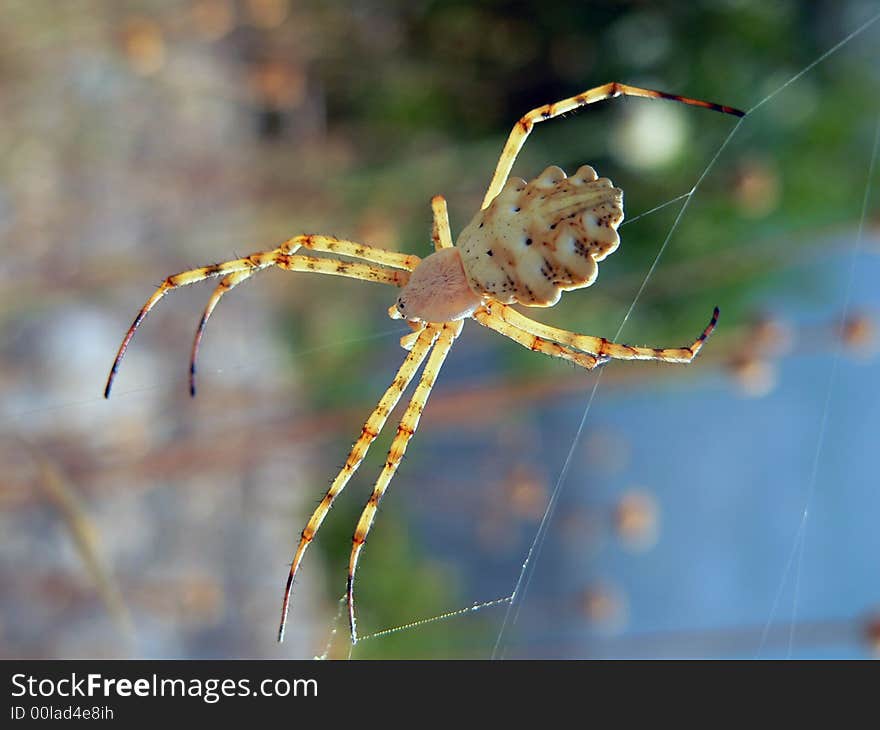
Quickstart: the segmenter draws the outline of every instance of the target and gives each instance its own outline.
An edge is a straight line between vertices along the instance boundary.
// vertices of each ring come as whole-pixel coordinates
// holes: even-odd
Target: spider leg
[[[273,264],[283,269],[293,271],[316,271],[320,273],[332,274],[387,283],[400,286],[401,274],[395,271],[381,270],[377,267],[364,264],[345,262],[337,259],[307,257],[298,255],[293,257],[281,257]],[[254,274],[259,268],[246,271],[241,271],[230,274],[223,279],[212,294],[201,319],[194,338],[190,366],[190,395],[195,397],[195,383],[196,361],[200,345],[208,320],[221,297],[230,290]]]
[[[283,245],[293,249],[289,254],[301,247],[315,251],[337,253],[396,268],[412,271],[420,260],[417,256],[398,253],[328,236],[312,235],[303,235],[290,240]],[[212,294],[196,332],[193,344],[190,368],[190,395],[195,397],[195,369],[198,352],[207,322],[220,299],[224,294],[255,273],[255,270],[234,272],[224,278]]]
[[[432,238],[436,250],[443,248],[449,248],[453,246],[446,201],[443,196],[438,195],[433,197],[431,201],[433,217]]]
[[[502,189],[509,175],[518,154],[535,124],[561,115],[596,102],[624,95],[658,99],[667,99],[694,106],[701,107],[741,117],[746,113],[727,106],[613,82],[586,91],[573,97],[539,107],[527,113],[515,124],[504,147],[481,207],[485,209]]]
[[[403,349],[408,351],[412,349],[413,346],[425,325],[425,324],[421,322],[407,321],[407,323],[413,331],[401,337],[400,341],[400,345]]]
[[[439,336],[426,364],[413,396],[402,417],[390,447],[385,465],[376,482],[370,497],[359,519],[353,538],[349,564],[346,596],[348,608],[352,645],[357,641],[353,586],[358,559],[374,520],[380,502],[403,457],[408,444],[418,425],[421,414],[429,397],[433,385],[449,351],[462,329],[463,320],[443,324]]]
[[[306,550],[332,506],[335,499],[344,488],[365,457],[372,443],[384,427],[388,416],[395,407],[437,338],[441,328],[439,325],[428,325],[419,331],[417,341],[399,369],[392,383],[366,421],[358,438],[351,450],[344,465],[310,518],[302,532],[300,541],[291,565],[285,589],[278,638],[279,642],[283,640],[293,582]]]
[[[302,255],[289,256],[285,255],[278,255],[272,263],[283,270],[319,273],[381,283],[399,287],[405,286],[409,278],[409,271],[394,270],[373,264],[346,261],[339,259],[327,257],[313,257]]]
[[[244,273],[248,276],[234,277],[237,284],[258,271],[273,266],[292,271],[309,271],[389,284],[400,287],[405,285],[408,280],[410,267],[418,264],[419,258],[373,248],[324,236],[308,235],[293,237],[274,250],[258,252],[234,260],[182,272],[166,278],[142,307],[124,337],[110,371],[103,395],[108,398],[120,365],[132,338],[145,317],[169,291],[214,277]],[[374,263],[350,262],[328,257],[322,258],[291,255],[302,247],[318,251],[342,249],[348,255],[355,256],[357,249],[361,258]],[[380,259],[403,271],[386,268],[375,264]],[[214,307],[224,292],[220,292],[213,304]]]
[[[527,349],[570,361],[581,367],[590,370],[608,361],[609,357],[598,357],[584,352],[580,352],[543,337],[536,335],[509,323],[500,315],[492,311],[497,307],[503,306],[493,302],[491,311],[488,307],[482,307],[476,310],[472,316],[477,322],[513,340]]]
[[[374,281],[400,286],[409,273],[392,271],[367,264],[343,261],[332,258],[319,258],[297,255],[280,257],[272,263],[280,268],[291,271],[309,271]],[[236,272],[225,277],[212,294],[201,319],[194,338],[190,366],[190,395],[195,397],[195,384],[196,360],[201,341],[206,328],[207,322],[221,297],[230,290],[262,268]]]
[[[718,321],[719,309],[715,308],[710,322],[694,342],[688,346],[677,348],[660,348],[638,347],[613,342],[601,337],[573,333],[537,322],[521,314],[509,306],[493,304],[492,309],[504,322],[513,327],[536,337],[548,339],[601,358],[611,358],[625,360],[656,360],[674,363],[689,363],[696,357],[707,338],[711,335]]]
[[[420,257],[412,254],[405,254],[369,246],[355,242],[322,235],[304,235],[291,240],[297,241],[302,247],[312,250],[347,256],[378,264],[408,271],[414,270],[420,261]]]
[[[257,268],[256,260],[272,255],[286,254],[285,244],[272,251],[260,252],[247,257],[233,260],[219,264],[189,270],[167,277],[146,302],[138,313],[122,341],[110,371],[105,388],[104,397],[109,398],[110,392],[121,362],[126,352],[130,342],[140,324],[157,303],[171,290],[217,276],[223,276]]]
[[[240,283],[253,275],[253,270],[235,272],[224,277],[215,289],[207,304],[195,334],[192,347],[190,367],[190,395],[195,398],[196,390],[195,384],[196,368],[196,363],[201,341],[205,331],[208,320],[217,304],[222,296]]]

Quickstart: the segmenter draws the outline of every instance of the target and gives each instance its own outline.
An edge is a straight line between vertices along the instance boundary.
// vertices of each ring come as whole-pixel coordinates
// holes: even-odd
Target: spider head
[[[413,272],[394,305],[389,310],[389,316],[394,319],[403,319],[416,322],[450,322],[470,316],[481,303],[481,297],[470,288],[463,270],[459,251],[455,248],[443,248],[422,260]]]
[[[388,316],[392,319],[408,319],[405,314],[406,310],[405,297],[399,296],[395,304],[388,309]]]

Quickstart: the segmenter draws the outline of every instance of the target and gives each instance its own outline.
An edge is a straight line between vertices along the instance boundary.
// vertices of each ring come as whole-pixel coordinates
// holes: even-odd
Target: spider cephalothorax
[[[411,275],[396,302],[389,310],[389,316],[395,319],[404,319],[414,322],[433,322],[456,321],[472,315],[482,302],[482,296],[471,287],[464,269],[459,250],[453,247],[439,249],[421,261]]]
[[[338,495],[342,492],[422,364],[426,363],[413,395],[402,416],[382,470],[355,529],[348,568],[347,599],[352,643],[357,642],[353,588],[358,559],[380,502],[403,457],[442,364],[468,317],[528,348],[591,369],[612,358],[686,363],[692,361],[716,325],[719,309],[697,339],[688,346],[676,348],[636,347],[543,325],[517,312],[510,303],[542,308],[555,304],[563,291],[590,286],[598,274],[597,264],[619,246],[618,226],[623,218],[622,191],[584,165],[571,178],[554,165],[530,182],[508,177],[514,162],[534,124],[601,100],[623,95],[668,99],[741,117],[745,113],[726,106],[612,82],[529,112],[513,126],[480,209],[453,246],[445,202],[439,195],[432,200],[434,253],[424,259],[322,235],[297,235],[274,249],[169,276],[143,305],[119,347],[104,390],[107,397],[133,334],[146,315],[168,291],[216,276],[223,276],[208,302],[193,343],[190,372],[190,393],[195,394],[195,364],[200,341],[211,313],[224,294],[260,270],[274,266],[286,270],[328,274],[392,285],[403,289],[388,315],[407,320],[413,330],[400,340],[408,354],[389,387],[362,428],[348,458],[304,528],[287,577],[278,639],[282,640],[293,582],[306,550]]]

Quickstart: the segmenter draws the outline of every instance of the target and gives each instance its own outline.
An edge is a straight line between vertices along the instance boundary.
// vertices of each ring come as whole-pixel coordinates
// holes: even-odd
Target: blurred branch
[[[102,558],[97,530],[76,490],[55,463],[49,460],[44,453],[29,444],[24,444],[38,467],[36,484],[51,505],[57,509],[72,538],[75,548],[85,565],[109,614],[113,619],[123,639],[129,642],[134,634],[131,618],[114,577]]]

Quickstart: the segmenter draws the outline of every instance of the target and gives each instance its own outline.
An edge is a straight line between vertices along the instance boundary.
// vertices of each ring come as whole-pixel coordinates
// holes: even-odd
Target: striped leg
[[[424,326],[424,323],[419,322],[407,321],[407,323],[413,331],[401,337],[400,341],[400,345],[403,349],[408,351],[411,350]]]
[[[208,320],[217,304],[222,296],[243,281],[251,277],[254,271],[238,271],[224,277],[215,289],[210,298],[197,328],[192,347],[190,367],[190,391],[191,397],[195,397],[196,393],[195,381],[196,371],[196,363],[201,341],[205,331]]]
[[[481,207],[485,209],[498,194],[506,182],[518,154],[535,124],[564,114],[593,103],[623,95],[659,99],[667,99],[690,105],[697,106],[741,117],[746,114],[742,111],[718,104],[612,82],[589,90],[572,97],[536,108],[525,115],[515,124],[505,145]]]
[[[355,258],[389,267],[411,271],[415,269],[421,259],[415,255],[391,251],[333,237],[320,235],[303,235],[291,239],[303,247],[311,250],[336,254]]]
[[[302,247],[313,251],[334,253],[357,258],[391,267],[412,271],[421,259],[417,256],[398,253],[328,236],[303,235],[288,240],[279,248],[291,253]],[[240,283],[254,274],[259,269],[252,269],[247,271],[236,272],[225,277],[212,294],[196,332],[193,344],[190,368],[190,396],[195,397],[195,374],[198,351],[208,320],[221,297]]]
[[[491,311],[484,306],[476,310],[472,316],[479,323],[502,334],[528,349],[572,362],[579,366],[589,370],[608,361],[608,357],[597,357],[583,352],[579,352],[543,337],[533,334],[511,324],[493,310],[502,306],[494,302]]]
[[[344,488],[365,457],[372,443],[384,427],[388,416],[394,408],[437,338],[441,328],[439,325],[429,325],[422,329],[415,344],[398,371],[392,383],[368,418],[343,467],[332,483],[322,500],[311,516],[302,532],[300,541],[291,565],[285,589],[278,638],[280,643],[283,639],[293,582],[306,550],[332,506],[335,499]]]
[[[409,276],[409,270],[398,271],[371,263],[349,262],[335,259],[291,255],[301,247],[319,250],[319,246],[335,246],[343,244],[354,247],[359,245],[319,236],[300,236],[289,240],[274,250],[255,253],[245,257],[172,275],[164,281],[142,307],[122,341],[110,371],[104,391],[105,398],[109,397],[114,380],[132,337],[146,316],[169,291],[214,277],[235,275],[232,279],[237,284],[261,270],[273,266],[292,271],[310,271],[389,284],[400,287],[405,285]],[[387,253],[396,262],[397,268],[403,268],[404,259],[408,265],[413,264],[408,258],[417,258],[361,246],[365,257],[373,259],[385,258]],[[221,285],[223,291],[215,292],[216,299],[212,302],[211,311],[226,289]]]
[[[453,246],[446,201],[443,196],[438,195],[433,197],[431,202],[433,215],[432,238],[436,250],[443,248],[449,248]]]
[[[347,262],[335,259],[298,256],[282,256],[273,262],[275,266],[291,271],[310,271],[402,286],[408,273],[393,271],[366,264],[355,262]],[[265,267],[256,267],[252,270],[236,272],[224,278],[212,294],[201,319],[194,338],[190,367],[190,396],[195,396],[196,359],[200,345],[208,320],[221,297],[237,285]]]
[[[699,336],[691,345],[678,348],[660,348],[638,347],[612,342],[604,338],[578,334],[539,323],[521,314],[509,306],[493,304],[492,309],[507,324],[521,331],[537,337],[544,338],[599,357],[627,360],[656,360],[674,363],[689,363],[694,359],[716,326],[720,312],[717,306],[709,323]]]
[[[463,320],[443,324],[439,336],[411,400],[403,415],[389,450],[385,465],[376,482],[372,493],[361,515],[354,534],[349,564],[347,587],[347,600],[352,644],[357,642],[353,587],[355,574],[360,553],[373,523],[379,504],[404,455],[406,448],[418,425],[421,414],[429,397],[433,385],[447,355],[463,326]]]

